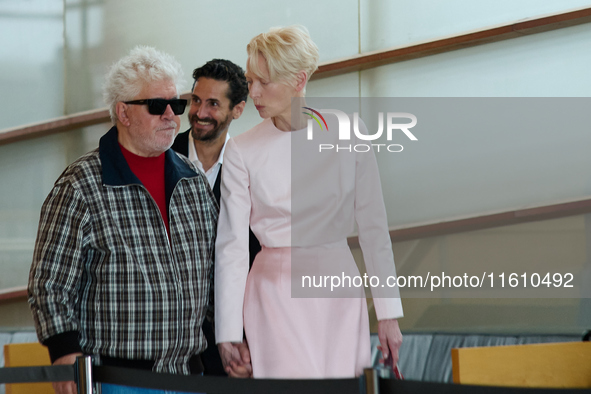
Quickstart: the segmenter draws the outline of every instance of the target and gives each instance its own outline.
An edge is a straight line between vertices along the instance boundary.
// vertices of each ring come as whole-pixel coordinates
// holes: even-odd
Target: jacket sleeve
[[[239,150],[234,140],[230,139],[226,146],[222,171],[220,215],[218,222],[218,230],[216,242],[215,281],[215,326],[217,342],[241,342],[243,338],[243,306],[246,283],[249,266],[249,223],[251,204],[249,185],[249,175]]]
[[[378,276],[381,284],[385,284],[388,277],[396,275],[393,252],[388,227],[387,217],[376,158],[372,149],[367,152],[356,152],[355,183],[355,219],[358,226],[359,240],[367,272],[371,276]],[[403,317],[403,312],[398,288],[379,286],[371,289],[376,313],[378,320]]]
[[[55,186],[43,204],[28,286],[29,303],[31,308],[39,340],[48,347],[52,361],[64,355],[81,351],[78,339],[80,326],[77,305],[79,298],[80,281],[84,259],[85,235],[89,233],[89,212],[79,192],[66,182]]]

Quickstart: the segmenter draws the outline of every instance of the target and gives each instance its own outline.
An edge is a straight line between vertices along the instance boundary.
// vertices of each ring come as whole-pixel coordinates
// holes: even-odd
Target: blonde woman
[[[222,176],[221,203],[216,249],[215,295],[216,337],[226,369],[234,376],[249,374],[251,365],[254,378],[334,378],[359,376],[365,367],[370,366],[370,337],[366,302],[363,296],[352,298],[291,298],[292,259],[299,259],[310,264],[333,262],[347,266],[344,270],[357,269],[346,240],[357,219],[363,249],[375,251],[370,254],[394,267],[377,168],[373,154],[349,160],[347,165],[363,167],[364,178],[356,178],[354,167],[351,174],[328,191],[339,196],[339,204],[324,204],[311,200],[300,223],[313,223],[295,237],[295,225],[292,221],[292,205],[295,192],[302,194],[301,188],[293,189],[292,137],[306,133],[307,115],[292,113],[292,97],[303,99],[307,82],[318,65],[318,50],[304,27],[291,26],[283,28],[274,28],[253,38],[247,46],[248,57],[246,73],[250,96],[263,121],[252,129],[230,140],[226,146]],[[374,299],[379,321],[379,335],[384,354],[390,354],[396,362],[402,338],[396,319],[403,315],[400,299]],[[250,273],[248,269],[248,231],[249,225],[261,243],[262,251],[257,255]],[[321,168],[308,168],[303,164],[303,170],[296,176],[311,179]],[[358,186],[362,181],[363,189],[369,192],[359,193]]]

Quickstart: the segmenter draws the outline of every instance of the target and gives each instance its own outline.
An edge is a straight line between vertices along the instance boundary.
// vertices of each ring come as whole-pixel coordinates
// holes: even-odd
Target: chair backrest
[[[465,348],[452,349],[452,357],[453,379],[454,383],[481,385],[524,387],[567,388],[591,388],[591,342],[570,342],[566,343],[554,343]]]
[[[51,364],[49,354],[47,348],[39,343],[17,343],[4,345],[4,355],[5,367],[47,366]],[[6,394],[55,394],[51,383],[29,383],[25,384],[6,384],[5,390]]]

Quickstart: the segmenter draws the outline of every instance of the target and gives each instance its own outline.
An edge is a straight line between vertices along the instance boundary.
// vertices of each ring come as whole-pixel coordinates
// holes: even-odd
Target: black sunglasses
[[[172,110],[175,115],[179,115],[183,114],[187,105],[187,99],[171,99],[169,100],[165,99],[155,98],[153,99],[148,99],[128,101],[124,101],[125,104],[147,105],[149,113],[153,115],[161,115],[165,112],[168,105],[170,105]]]

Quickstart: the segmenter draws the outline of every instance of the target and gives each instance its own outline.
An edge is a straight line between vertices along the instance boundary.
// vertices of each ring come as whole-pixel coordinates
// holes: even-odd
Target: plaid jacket
[[[98,149],[88,153],[69,166],[59,178],[43,205],[29,282],[29,300],[40,341],[48,346],[53,359],[76,351],[128,359],[155,360],[154,371],[188,374],[188,359],[204,350],[207,345],[200,329],[209,303],[212,283],[212,254],[214,249],[218,207],[204,175],[194,171],[188,160],[170,150],[165,153],[165,184],[169,218],[170,242],[158,207],[148,192],[129,168],[118,145],[117,130],[114,126],[101,140]]]

